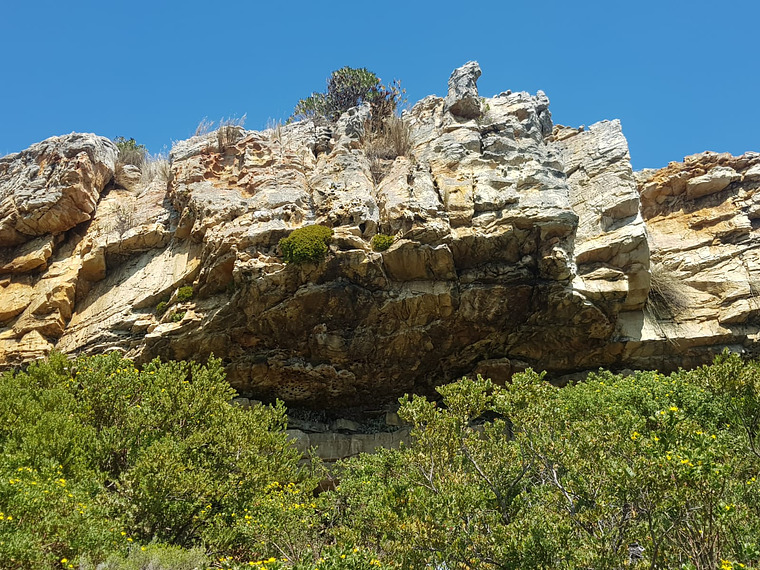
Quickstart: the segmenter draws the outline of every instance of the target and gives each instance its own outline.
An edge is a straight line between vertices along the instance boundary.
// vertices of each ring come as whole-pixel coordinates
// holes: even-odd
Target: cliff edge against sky
[[[135,360],[222,357],[232,385],[244,394],[310,406],[365,405],[478,372],[501,381],[528,365],[557,377],[597,367],[673,369],[705,363],[725,347],[755,353],[760,329],[758,291],[760,271],[760,155],[699,154],[657,171],[632,172],[626,139],[617,120],[576,129],[553,125],[547,95],[505,92],[488,99],[477,94],[478,65],[472,62],[452,73],[447,98],[426,97],[403,116],[411,138],[411,150],[395,158],[367,156],[366,107],[353,108],[333,125],[304,121],[262,132],[231,128],[176,143],[165,177],[117,164],[118,148],[106,138],[84,133],[54,137],[0,160],[0,364],[13,367],[57,349],[69,353],[95,353],[119,349]],[[295,229],[313,223],[334,228],[328,257],[320,263],[285,264],[278,243]],[[370,240],[379,233],[395,237],[387,251],[374,251]],[[161,301],[169,310],[156,314]]]

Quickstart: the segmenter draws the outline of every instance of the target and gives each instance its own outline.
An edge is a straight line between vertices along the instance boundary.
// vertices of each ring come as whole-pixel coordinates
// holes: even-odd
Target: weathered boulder
[[[728,185],[742,178],[733,168],[727,167],[715,167],[705,174],[688,180],[686,186],[686,197],[691,200],[722,191],[728,187]]]
[[[27,241],[36,236],[61,233],[91,219],[97,205],[100,193],[112,177],[117,153],[115,145],[107,139],[95,135],[75,134],[53,137],[35,145],[24,151],[0,158],[0,247],[14,246]]]

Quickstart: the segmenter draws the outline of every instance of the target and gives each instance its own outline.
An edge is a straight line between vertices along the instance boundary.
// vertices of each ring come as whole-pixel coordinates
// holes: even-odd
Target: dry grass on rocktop
[[[245,114],[239,118],[236,117],[222,118],[218,123],[205,117],[200,121],[194,133],[193,137],[202,137],[214,132],[216,133],[217,145],[218,152],[223,152],[228,148],[236,143],[241,137],[242,132],[247,116]]]
[[[219,152],[223,152],[228,148],[235,144],[242,137],[242,133],[246,118],[246,114],[239,118],[230,118],[220,120],[218,129],[217,130],[217,140]]]
[[[382,126],[379,130],[371,130],[367,124],[366,133],[363,139],[364,150],[370,163],[370,168],[375,184],[379,183],[387,174],[393,160],[399,156],[409,156],[412,146],[411,134],[409,126],[401,117],[391,116],[384,119]]]
[[[154,181],[167,182],[171,181],[171,168],[170,163],[166,155],[161,154],[155,155],[148,155],[141,169],[141,182],[145,183],[149,183]]]

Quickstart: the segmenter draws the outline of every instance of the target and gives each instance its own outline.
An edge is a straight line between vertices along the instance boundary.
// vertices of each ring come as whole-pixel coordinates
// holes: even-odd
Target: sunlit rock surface
[[[339,407],[372,405],[408,391],[428,392],[434,385],[474,372],[505,382],[513,372],[531,366],[557,377],[599,367],[672,368],[702,364],[726,346],[754,352],[758,330],[760,254],[756,229],[760,215],[760,155],[697,155],[658,171],[632,172],[627,144],[619,121],[604,121],[581,130],[553,125],[547,95],[505,92],[489,99],[477,94],[478,65],[472,62],[452,73],[446,98],[427,96],[403,116],[411,132],[412,151],[384,164],[379,181],[363,142],[366,108],[353,109],[331,128],[305,121],[261,132],[232,128],[174,144],[170,176],[147,176],[129,168],[116,168],[117,147],[101,136],[76,134],[55,137],[0,160],[0,363],[15,366],[56,349],[73,354],[119,350],[141,362],[154,358],[222,358],[234,388],[256,399],[282,398],[292,405]],[[285,265],[277,244],[295,228],[317,223],[334,227],[328,258],[320,264]],[[375,253],[369,243],[377,232],[396,236],[390,249]],[[178,287],[192,285],[194,298],[175,302]],[[156,306],[167,301],[169,309],[158,316]]]

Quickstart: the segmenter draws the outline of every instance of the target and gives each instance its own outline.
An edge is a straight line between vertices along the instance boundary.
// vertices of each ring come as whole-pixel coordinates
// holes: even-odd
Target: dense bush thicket
[[[440,402],[416,396],[403,398],[399,415],[414,426],[411,445],[351,459],[332,467],[338,489],[312,496],[320,470],[309,461],[301,468],[282,431],[285,419],[282,406],[241,409],[227,404],[232,396],[216,360],[206,366],[153,362],[140,371],[117,356],[68,360],[58,355],[25,371],[0,378],[0,566],[10,568],[95,568],[187,568],[412,569],[611,568],[634,567],[700,569],[758,568],[760,558],[760,364],[722,355],[712,366],[666,376],[652,371],[623,377],[602,371],[578,385],[557,389],[531,371],[515,376],[512,383],[502,388],[486,380],[464,380],[440,388]]]
[[[32,364],[26,372],[0,376],[0,511],[0,566],[10,568],[57,568],[125,553],[133,546],[160,542],[185,547],[201,544],[216,552],[238,542],[239,534],[232,523],[264,495],[270,483],[297,477],[297,456],[282,431],[285,419],[283,406],[260,406],[247,413],[228,404],[235,392],[225,383],[220,363],[213,360],[205,366],[184,363],[150,364],[139,370],[118,355],[70,360],[55,354],[45,363]]]

